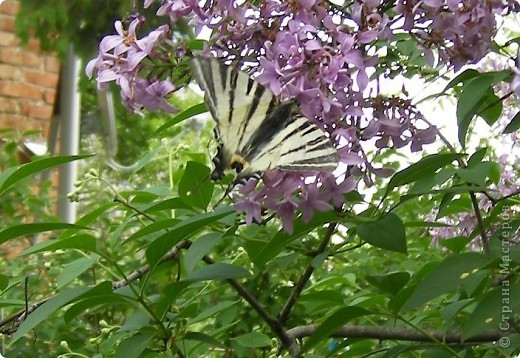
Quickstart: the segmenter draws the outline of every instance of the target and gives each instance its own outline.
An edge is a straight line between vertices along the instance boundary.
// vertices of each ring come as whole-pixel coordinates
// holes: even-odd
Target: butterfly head
[[[246,159],[237,154],[233,154],[226,151],[222,145],[218,146],[217,153],[212,160],[214,165],[214,169],[211,175],[211,180],[219,180],[224,177],[225,171],[230,170],[234,170],[238,175],[242,172],[247,165]]]

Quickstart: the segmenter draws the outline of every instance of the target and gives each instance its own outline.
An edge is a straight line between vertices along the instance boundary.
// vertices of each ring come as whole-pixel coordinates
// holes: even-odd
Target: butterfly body
[[[337,153],[330,140],[320,129],[299,113],[298,104],[294,101],[280,102],[273,93],[235,67],[226,65],[215,59],[196,57],[191,62],[193,75],[205,92],[205,101],[216,124],[215,133],[219,144],[216,156],[213,158],[214,168],[211,177],[216,180],[222,178],[226,170],[236,170],[238,180],[273,168],[289,171],[331,171],[336,168],[338,161]]]

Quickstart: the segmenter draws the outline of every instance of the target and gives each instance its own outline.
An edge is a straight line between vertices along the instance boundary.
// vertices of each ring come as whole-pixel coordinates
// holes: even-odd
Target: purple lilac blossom
[[[261,83],[283,99],[296,99],[304,116],[328,133],[338,150],[340,161],[346,165],[334,175],[327,173],[290,173],[272,170],[263,174],[261,183],[254,181],[239,190],[234,207],[246,213],[246,222],[260,221],[262,207],[274,210],[281,219],[285,229],[291,231],[294,214],[301,211],[303,220],[309,220],[314,211],[342,205],[345,194],[356,187],[355,175],[362,178],[368,186],[372,182],[371,175],[388,176],[391,172],[385,168],[374,168],[365,152],[373,145],[377,148],[410,146],[411,151],[418,151],[435,140],[437,131],[434,126],[418,127],[421,116],[410,100],[371,94],[368,86],[378,63],[378,57],[368,50],[376,40],[391,41],[394,31],[411,31],[430,64],[434,62],[433,50],[437,51],[439,60],[457,69],[463,64],[476,62],[489,50],[495,27],[494,13],[519,12],[517,0],[495,1],[487,5],[479,0],[399,0],[392,11],[397,15],[391,19],[382,9],[387,3],[377,0],[355,0],[347,7],[340,9],[323,0],[262,1],[256,6],[246,1],[222,0],[199,2],[195,0],[144,0],[145,8],[157,5],[157,16],[167,16],[172,24],[185,17],[198,35],[204,28],[213,30],[203,53],[231,60],[241,60],[254,64],[251,74]],[[175,110],[165,98],[177,89],[169,78],[157,76],[153,66],[176,66],[171,57],[186,52],[186,48],[173,42],[167,24],[138,39],[137,31],[141,20],[135,19],[125,31],[121,22],[116,23],[116,34],[106,37],[100,44],[99,55],[86,66],[89,77],[95,74],[99,86],[105,89],[108,82],[113,81],[120,85],[123,101],[132,110],[147,109]],[[518,88],[518,73],[513,81],[513,88]],[[316,179],[309,185],[308,175]]]

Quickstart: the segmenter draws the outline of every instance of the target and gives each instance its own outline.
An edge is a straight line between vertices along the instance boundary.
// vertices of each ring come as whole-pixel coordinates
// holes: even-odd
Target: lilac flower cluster
[[[501,0],[484,1],[478,0],[399,0],[393,9],[404,18],[402,29],[413,33],[421,44],[425,52],[425,56],[433,66],[434,57],[431,50],[436,49],[441,60],[454,66],[455,71],[465,64],[478,62],[486,54],[490,51],[492,40],[496,30],[496,22],[495,15],[501,13],[520,12],[520,4],[515,0],[507,0],[505,3]]]
[[[158,3],[157,16],[168,16],[172,25],[181,18],[187,19],[197,35],[204,29],[212,29],[211,36],[204,51],[218,57],[252,65],[252,73],[260,83],[282,98],[298,100],[302,114],[330,134],[343,164],[334,174],[267,172],[262,177],[262,186],[253,179],[240,189],[235,208],[246,213],[246,221],[259,220],[261,208],[273,209],[281,219],[286,230],[291,231],[294,214],[299,210],[304,220],[309,220],[315,210],[326,210],[343,204],[344,194],[356,187],[356,177],[362,177],[368,186],[372,183],[371,176],[389,176],[389,169],[373,167],[366,151],[374,145],[378,148],[410,146],[412,151],[418,151],[435,140],[437,128],[421,122],[421,116],[408,99],[386,98],[369,87],[369,74],[376,73],[378,60],[373,42],[390,40],[394,31],[410,30],[424,48],[427,56],[436,47],[441,60],[456,67],[464,63],[477,61],[488,49],[496,22],[492,15],[498,11],[518,11],[515,0],[493,1],[486,6],[478,0],[444,0],[398,1],[393,9],[384,0],[355,0],[346,7],[338,7],[324,0],[268,0],[260,2],[258,6],[246,1],[218,0],[199,2],[195,0],[144,0],[145,8]],[[100,87],[112,80],[119,84],[124,102],[132,109],[148,109],[175,110],[166,99],[176,88],[170,78],[158,75],[154,67],[166,68],[176,64],[175,57],[190,51],[183,43],[173,43],[168,25],[163,25],[140,39],[135,32],[142,19],[136,17],[125,31],[120,21],[116,23],[117,35],[108,36],[100,43],[98,56],[87,65],[87,73],[92,76],[95,72]],[[398,14],[393,19],[386,13]],[[474,3],[475,11],[469,8]]]

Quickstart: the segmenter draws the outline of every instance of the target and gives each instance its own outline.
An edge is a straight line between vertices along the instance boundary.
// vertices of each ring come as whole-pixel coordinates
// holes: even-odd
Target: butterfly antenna
[[[221,204],[223,200],[227,197],[228,197],[231,199],[230,193],[231,193],[233,189],[236,185],[237,184],[235,180],[228,184],[228,185],[223,195],[222,196],[216,203],[213,207],[213,211],[219,204]]]

